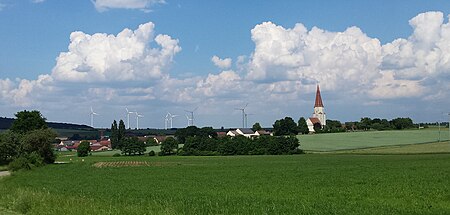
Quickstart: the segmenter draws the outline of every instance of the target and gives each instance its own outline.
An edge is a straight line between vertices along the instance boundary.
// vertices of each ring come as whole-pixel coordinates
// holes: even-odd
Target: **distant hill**
[[[68,123],[61,123],[51,122],[47,122],[47,123],[50,128],[57,129],[66,129],[85,130],[92,130],[93,128],[89,126],[85,125],[81,125]],[[11,118],[0,117],[0,129],[4,130],[10,128],[15,119]]]

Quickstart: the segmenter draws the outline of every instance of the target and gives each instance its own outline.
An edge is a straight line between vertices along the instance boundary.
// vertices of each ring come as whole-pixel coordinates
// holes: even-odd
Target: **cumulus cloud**
[[[67,52],[61,53],[57,59],[56,66],[53,68],[52,75],[57,80],[77,82],[97,82],[114,81],[143,80],[151,78],[161,78],[173,60],[174,55],[182,50],[178,45],[178,40],[173,39],[167,35],[158,35],[154,38],[154,24],[150,22],[141,25],[135,30],[125,29],[116,35],[109,35],[100,33],[89,35],[82,32],[73,32],[70,36],[70,44]],[[150,42],[155,42],[160,48],[150,47]]]
[[[246,56],[237,56],[235,69],[231,69],[233,60],[229,58],[222,59],[215,55],[210,60],[223,71],[218,73],[180,78],[172,77],[169,71],[177,53],[181,51],[178,40],[162,34],[155,35],[153,22],[142,24],[135,30],[125,29],[116,35],[111,35],[99,33],[91,35],[81,32],[73,32],[70,36],[70,43],[67,51],[60,54],[50,75],[41,75],[35,80],[20,80],[0,79],[0,95],[3,103],[8,102],[22,107],[38,102],[51,94],[82,103],[97,101],[123,105],[156,102],[159,108],[168,104],[182,106],[198,106],[198,104],[211,104],[216,112],[222,114],[225,108],[232,110],[244,101],[259,105],[269,112],[269,108],[283,116],[281,107],[293,106],[291,102],[302,102],[306,94],[314,92],[316,83],[320,83],[324,95],[332,93],[352,104],[356,101],[368,108],[401,98],[425,102],[443,100],[449,97],[450,63],[450,24],[441,12],[428,12],[417,15],[409,21],[414,32],[407,38],[400,38],[382,45],[378,39],[367,36],[360,28],[353,26],[341,32],[332,32],[316,27],[309,29],[299,22],[292,28],[286,28],[271,22],[265,22],[255,26],[251,31],[251,38],[255,44],[255,49]]]
[[[152,5],[165,3],[165,1],[163,0],[93,0],[94,5],[97,10],[100,11],[104,11],[110,9],[139,9],[145,12],[149,12]]]
[[[222,59],[217,56],[213,56],[211,59],[211,60],[214,64],[216,66],[222,69],[226,69],[230,68],[232,63],[232,59],[230,58],[228,58]]]

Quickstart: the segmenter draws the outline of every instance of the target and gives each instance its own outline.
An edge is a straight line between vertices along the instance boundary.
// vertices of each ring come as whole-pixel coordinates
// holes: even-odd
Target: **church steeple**
[[[320,92],[319,85],[317,85],[316,97],[315,102],[315,106],[313,107],[324,107],[323,104]]]

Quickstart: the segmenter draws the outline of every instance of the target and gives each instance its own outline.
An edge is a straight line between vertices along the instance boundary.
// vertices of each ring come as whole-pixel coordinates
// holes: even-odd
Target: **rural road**
[[[8,171],[0,171],[0,177],[5,176],[9,176],[11,173]]]

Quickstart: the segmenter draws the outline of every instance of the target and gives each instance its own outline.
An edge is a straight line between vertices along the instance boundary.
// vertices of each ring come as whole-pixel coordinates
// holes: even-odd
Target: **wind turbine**
[[[165,118],[165,130],[167,130],[168,126],[169,118],[171,114],[168,112],[165,117],[164,120]]]
[[[248,128],[248,123],[247,125],[248,121],[248,116],[251,115],[255,115],[251,113],[246,113],[244,114],[245,118],[245,128]]]
[[[136,127],[138,131],[139,129],[139,119],[140,117],[144,117],[145,116],[141,115],[136,111],[135,110],[136,118],[136,124],[137,122]]]
[[[92,105],[90,108],[91,112],[90,111],[91,125],[92,129],[94,126],[94,121],[93,123],[94,117],[94,115],[100,115],[98,113],[94,112],[93,107],[92,109]]]
[[[187,121],[187,127],[189,127],[192,119],[186,114],[185,117],[186,115]]]
[[[246,103],[246,105],[242,108],[234,108],[237,110],[241,110],[242,112],[242,124],[244,129],[245,127],[245,109],[248,105],[248,103]]]
[[[131,112],[127,109],[129,108],[126,108],[127,116],[127,126],[129,130],[130,128],[130,122],[129,117],[130,119],[130,114],[133,114],[135,112]]]
[[[194,126],[194,113],[198,108],[197,106],[195,109],[191,110],[186,110],[184,111],[190,113],[190,119],[187,115],[186,117],[188,118],[188,126]],[[190,121],[190,125],[189,123]]]
[[[170,114],[170,127],[172,130],[173,126],[173,118],[177,117],[179,115],[174,115]]]

